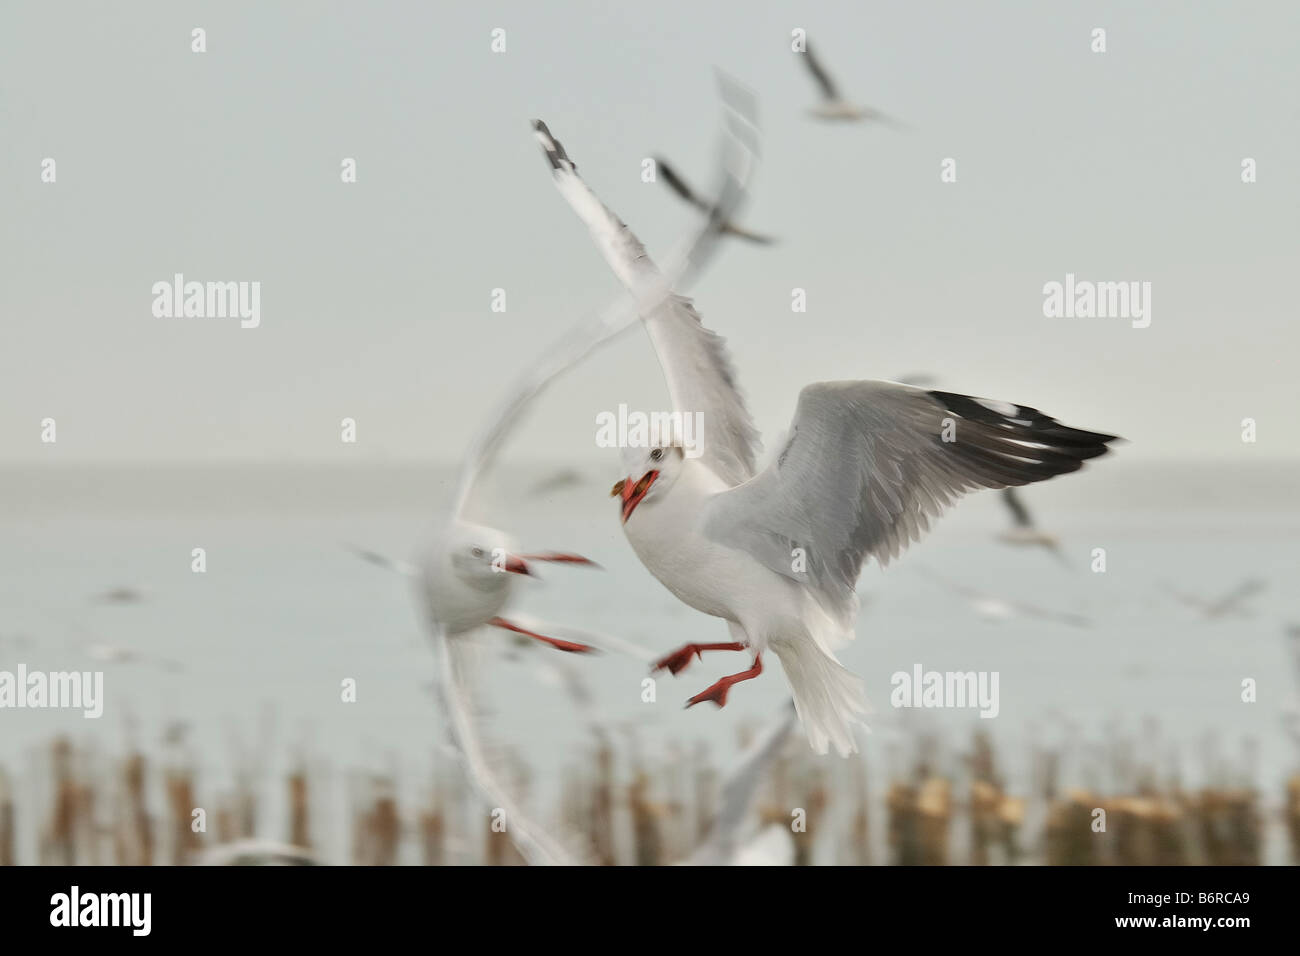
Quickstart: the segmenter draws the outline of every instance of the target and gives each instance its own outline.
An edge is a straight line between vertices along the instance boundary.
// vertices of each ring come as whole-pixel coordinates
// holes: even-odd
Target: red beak
[[[634,485],[629,478],[617,483],[610,495],[620,495],[622,500],[622,520],[625,524],[637,506],[644,498],[660,473],[655,469],[644,474]]]
[[[525,575],[531,575],[532,573],[526,561],[520,556],[512,554],[507,554],[503,567],[505,572],[515,573]]]
[[[532,553],[520,556],[523,560],[557,563],[565,563],[587,565],[599,568],[596,562],[581,555],[563,552],[543,552],[541,553]]]

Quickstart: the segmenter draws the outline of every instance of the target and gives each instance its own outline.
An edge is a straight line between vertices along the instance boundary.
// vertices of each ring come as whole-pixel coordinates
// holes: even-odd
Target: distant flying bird
[[[963,596],[978,615],[993,620],[1006,620],[1022,616],[1045,620],[1050,620],[1076,627],[1091,627],[1091,619],[1077,613],[1058,611],[1000,597],[975,588],[957,583],[923,568],[924,574],[948,589]]]
[[[873,108],[854,104],[843,99],[837,86],[821,63],[816,57],[809,42],[802,54],[797,54],[805,63],[817,84],[822,96],[822,102],[809,110],[812,115],[822,119],[841,121],[860,121],[864,120],[880,122],[899,128],[905,128],[904,124]]]
[[[1059,561],[1066,562],[1058,539],[1038,528],[1018,492],[1013,488],[1009,487],[1002,490],[1001,499],[1011,514],[1013,527],[999,535],[999,539],[1005,543],[1013,545],[1042,547],[1052,553]]]
[[[687,458],[680,443],[631,449],[628,476],[614,486],[625,535],[645,567],[678,598],[698,611],[727,620],[732,642],[687,645],[658,663],[676,675],[705,649],[753,653],[751,668],[723,678],[687,702],[725,705],[731,686],[760,676],[768,649],[780,658],[811,747],[822,754],[832,745],[843,755],[857,749],[851,726],[868,711],[860,680],[837,661],[833,648],[853,638],[858,605],[854,587],[866,560],[891,561],[965,491],[1031,483],[1078,470],[1086,460],[1105,454],[1114,436],[1072,428],[1026,406],[885,382],[824,382],[807,386],[800,395],[788,441],[773,464],[756,474],[758,437],[722,339],[705,326],[690,300],[675,294],[663,298],[664,277],[635,235],[586,185],[562,146],[541,126],[538,133],[557,188],[584,223],[611,269],[634,297],[664,373],[674,412],[703,414],[711,432],[698,457]],[[957,441],[943,441],[946,424],[956,422]]]
[[[1205,619],[1217,619],[1229,616],[1249,616],[1249,610],[1245,605],[1246,599],[1259,593],[1265,589],[1267,583],[1258,577],[1251,577],[1242,581],[1231,591],[1216,599],[1209,599],[1179,591],[1166,583],[1165,590],[1182,603],[1197,610]]]
[[[135,588],[124,586],[110,589],[95,596],[91,599],[93,603],[114,604],[122,605],[140,603],[145,599],[143,592]]]
[[[699,197],[667,161],[660,157],[655,157],[658,172],[662,174],[664,181],[676,194],[712,219],[717,215],[717,206]],[[773,237],[756,233],[736,225],[728,219],[715,219],[715,228],[721,233],[759,244],[769,244],[774,241]]]

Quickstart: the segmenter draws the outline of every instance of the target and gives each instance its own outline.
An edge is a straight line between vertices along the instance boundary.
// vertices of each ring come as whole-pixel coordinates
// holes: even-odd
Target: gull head
[[[643,449],[629,449],[625,451],[625,463],[628,469],[628,476],[615,484],[611,490],[611,496],[620,498],[621,519],[624,525],[640,505],[662,498],[676,481],[684,462],[684,453],[681,444],[672,444]]]
[[[493,528],[459,522],[446,537],[446,560],[451,571],[461,582],[478,590],[493,590],[507,588],[511,574],[532,575],[528,563],[515,551],[513,542],[505,533]]]
[[[532,574],[527,562],[515,552],[513,543],[505,533],[493,528],[456,521],[434,538],[419,562],[420,570],[418,585],[430,616],[453,633],[479,626],[498,614],[509,597],[511,586],[518,576]]]

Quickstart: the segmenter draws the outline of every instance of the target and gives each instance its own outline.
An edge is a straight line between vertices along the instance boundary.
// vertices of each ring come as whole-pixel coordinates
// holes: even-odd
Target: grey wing
[[[931,521],[965,491],[1023,485],[1077,470],[1085,460],[1104,454],[1114,436],[1070,428],[1032,408],[891,383],[866,381],[813,384],[802,390],[786,444],[767,469],[749,482],[712,498],[704,520],[704,532],[716,541],[748,551],[769,569],[808,586],[841,624],[850,625],[856,608],[854,588],[864,561],[873,556],[884,566],[927,530]],[[803,549],[802,563],[791,559],[795,548]]]
[[[1033,522],[1023,502],[1016,491],[1009,487],[1002,491],[1001,496],[1004,503],[1010,511],[1014,522],[1019,528],[1033,528]]]
[[[807,43],[803,56],[811,73],[821,90],[824,97],[829,100],[835,100],[839,98],[839,93],[833,81],[820,62],[814,55],[812,45]]]

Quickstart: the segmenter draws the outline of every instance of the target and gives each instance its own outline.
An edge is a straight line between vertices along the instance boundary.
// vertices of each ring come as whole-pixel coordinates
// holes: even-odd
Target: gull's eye
[[[663,448],[657,448],[651,451],[650,458],[653,460],[658,461],[662,459],[663,455]]]
[[[483,557],[484,553],[483,549],[479,547],[474,547],[471,553],[474,558],[479,558]]]

